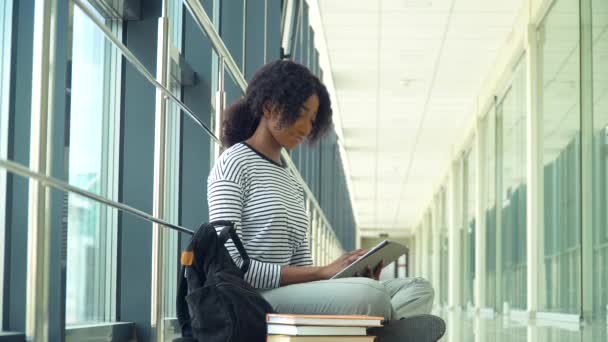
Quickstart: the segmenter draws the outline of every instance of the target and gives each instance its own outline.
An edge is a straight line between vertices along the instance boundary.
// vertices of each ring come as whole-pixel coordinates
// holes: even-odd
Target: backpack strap
[[[188,307],[185,298],[187,294],[187,283],[185,275],[186,270],[186,266],[182,265],[179,274],[178,286],[176,300],[176,313],[177,317],[182,333],[182,337],[193,337],[192,331],[190,323],[191,318],[190,316]]]
[[[221,231],[219,235],[219,242],[224,245],[228,239],[232,239],[233,242],[240,254],[243,261],[241,268],[242,272],[245,273],[248,271],[250,264],[250,259],[239,237],[234,228],[234,223],[230,222],[230,224]]]

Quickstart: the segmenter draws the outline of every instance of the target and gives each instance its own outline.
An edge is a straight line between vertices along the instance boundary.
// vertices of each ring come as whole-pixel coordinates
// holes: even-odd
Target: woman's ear
[[[266,101],[263,106],[263,116],[268,120],[270,120],[272,116],[274,110],[274,106],[273,105],[270,101]]]

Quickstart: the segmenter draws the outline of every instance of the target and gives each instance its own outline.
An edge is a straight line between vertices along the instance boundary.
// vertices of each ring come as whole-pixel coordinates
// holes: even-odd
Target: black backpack
[[[194,235],[186,250],[182,254],[182,265],[179,275],[177,295],[177,316],[184,338],[190,338],[200,342],[262,342],[266,340],[267,329],[266,314],[273,312],[271,305],[250,285],[242,277],[249,267],[249,258],[234,228],[234,223],[227,221],[215,221],[201,226]],[[239,270],[224,245],[228,239],[232,239],[243,260],[243,264]],[[218,235],[215,228],[225,226]]]

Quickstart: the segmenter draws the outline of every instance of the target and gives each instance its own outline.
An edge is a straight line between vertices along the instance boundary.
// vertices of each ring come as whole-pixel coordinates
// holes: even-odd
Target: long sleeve
[[[246,250],[250,252],[246,241],[242,239],[242,233],[243,192],[241,187],[238,183],[228,180],[215,178],[209,180],[208,187],[208,193],[209,215],[210,221],[223,220],[234,221],[237,233],[241,239]],[[281,265],[272,263],[267,263],[251,258],[249,270],[245,274],[244,279],[255,288],[275,288],[280,287]],[[238,251],[230,239],[226,244],[226,246],[235,263],[240,267],[243,261]],[[217,227],[218,232],[223,227]]]
[[[303,242],[299,245],[292,257],[290,263],[291,266],[312,266],[313,264],[308,238],[305,238]]]

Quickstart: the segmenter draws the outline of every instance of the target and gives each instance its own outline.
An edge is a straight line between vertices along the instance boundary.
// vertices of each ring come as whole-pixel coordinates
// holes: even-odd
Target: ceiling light
[[[404,6],[407,8],[428,8],[432,7],[432,1],[430,0],[404,0]]]
[[[416,80],[411,78],[401,78],[399,82],[401,86],[406,87],[408,87],[412,85]]]

